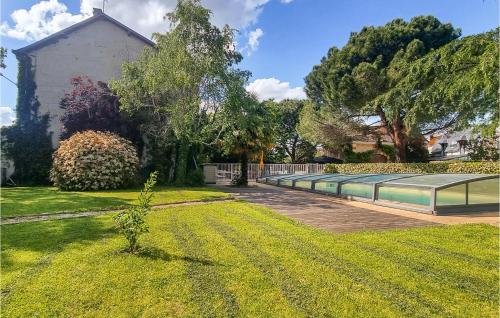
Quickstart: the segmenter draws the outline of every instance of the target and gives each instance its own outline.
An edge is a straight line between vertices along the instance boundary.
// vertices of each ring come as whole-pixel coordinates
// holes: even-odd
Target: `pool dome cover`
[[[257,180],[259,182],[329,194],[350,199],[369,201],[375,204],[422,212],[438,214],[449,213],[457,213],[471,211],[498,211],[499,199],[499,175],[469,174],[305,174],[301,175],[275,175],[262,177]]]

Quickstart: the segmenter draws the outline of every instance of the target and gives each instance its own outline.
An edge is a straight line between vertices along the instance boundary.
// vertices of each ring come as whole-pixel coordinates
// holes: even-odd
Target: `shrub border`
[[[458,161],[451,161],[449,162],[413,163],[361,163],[339,164],[326,164],[324,171],[326,173],[421,173],[434,174],[447,173],[470,174],[500,174],[500,167],[499,162],[484,161],[480,162]]]

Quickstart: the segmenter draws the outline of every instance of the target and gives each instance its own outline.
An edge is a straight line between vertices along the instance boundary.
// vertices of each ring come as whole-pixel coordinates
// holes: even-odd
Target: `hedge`
[[[454,162],[443,162],[421,163],[362,163],[340,164],[327,164],[324,171],[326,173],[431,173],[452,173],[475,174],[500,174],[500,169],[499,162],[476,162],[456,161]]]

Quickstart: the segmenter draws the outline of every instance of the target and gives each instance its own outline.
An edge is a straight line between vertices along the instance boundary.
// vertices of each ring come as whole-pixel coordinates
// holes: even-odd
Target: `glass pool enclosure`
[[[415,211],[438,214],[457,213],[472,211],[499,211],[499,175],[467,174],[307,174],[297,175],[289,174],[287,175],[274,175],[258,178],[257,182],[333,195],[339,197],[370,202],[375,204]]]

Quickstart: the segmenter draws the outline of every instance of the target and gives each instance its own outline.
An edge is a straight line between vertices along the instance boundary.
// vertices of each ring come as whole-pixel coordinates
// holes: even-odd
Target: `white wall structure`
[[[153,42],[108,16],[98,9],[94,9],[94,15],[89,18],[30,45],[13,52],[17,55],[28,55],[31,59],[34,71],[34,79],[37,86],[36,94],[40,103],[40,114],[50,113],[50,125],[49,130],[52,134],[53,147],[58,147],[61,127],[60,116],[63,112],[59,104],[65,93],[71,91],[70,79],[76,76],[86,76],[96,83],[100,81],[107,82],[112,79],[120,77],[121,66],[124,62],[134,60],[145,46],[154,46]]]

